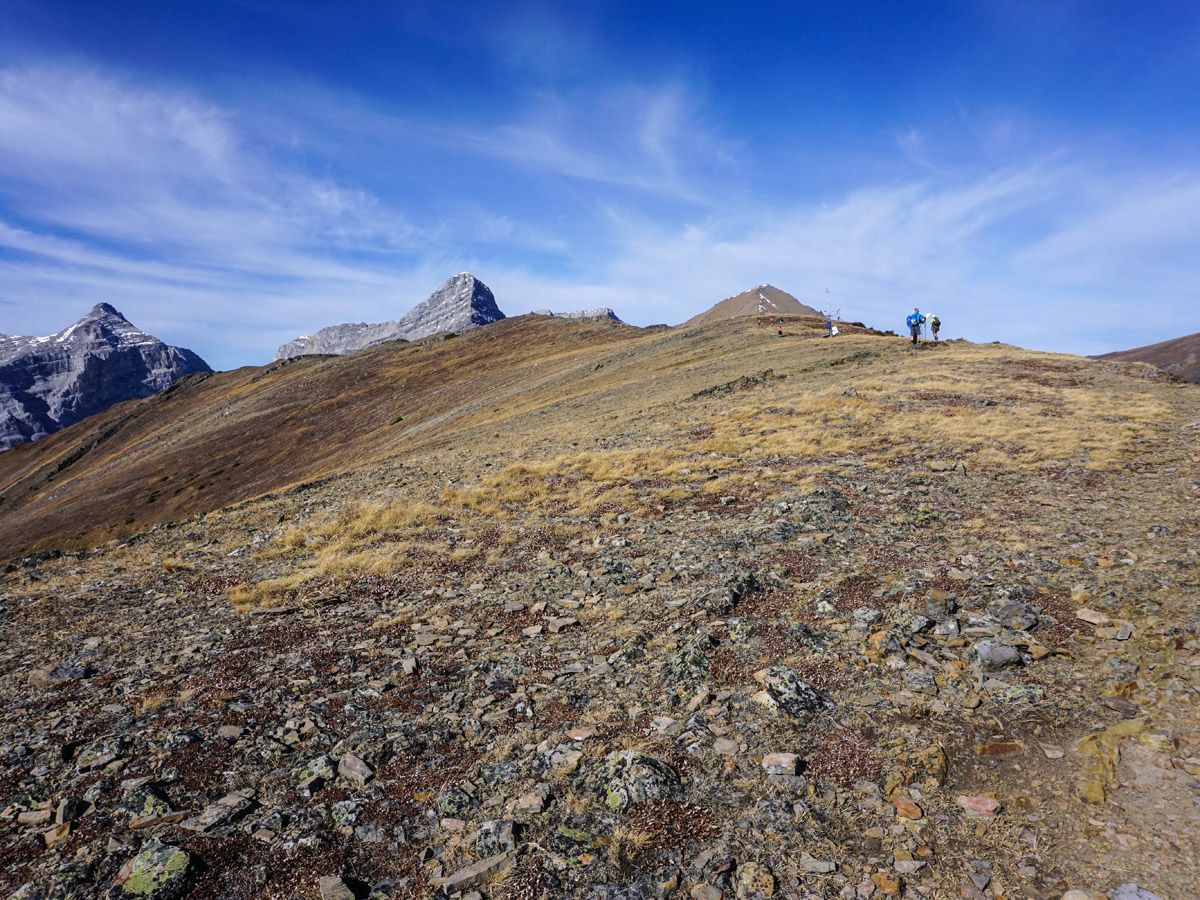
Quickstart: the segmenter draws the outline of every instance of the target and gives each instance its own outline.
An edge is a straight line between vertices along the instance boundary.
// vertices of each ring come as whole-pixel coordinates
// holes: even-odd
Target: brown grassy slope
[[[728,298],[683,323],[683,327],[692,327],[734,317],[757,315],[761,301],[759,294],[774,306],[766,305],[762,315],[819,316],[819,311],[798,301],[795,297],[771,285],[763,285]]]
[[[382,345],[348,357],[310,357],[193,379],[155,397],[119,405],[49,438],[0,455],[0,557],[33,549],[88,544],[233,503],[288,485],[417,451],[446,450],[461,430],[485,431],[511,419],[522,434],[536,434],[549,407],[570,406],[573,430],[581,434],[606,417],[606,394],[644,391],[651,401],[670,395],[674,371],[695,366],[701,373],[724,354],[745,349],[745,341],[729,335],[638,329],[611,322],[518,317],[448,340]]]
[[[22,446],[0,458],[0,553],[11,553],[39,544],[71,543],[103,537],[203,511],[442,438],[452,432],[455,411],[469,411],[491,394],[504,394],[523,382],[535,384],[547,374],[569,368],[580,347],[595,351],[637,335],[636,330],[606,323],[587,323],[570,329],[558,320],[508,322],[455,340],[381,346],[350,357],[310,357],[260,368],[245,368],[190,382],[157,397],[122,404],[36,444]]]
[[[316,357],[214,375],[150,399],[121,405],[38,443],[0,455],[0,559],[31,549],[87,545],[242,501],[300,482],[357,470],[388,460],[419,465],[425,472],[454,471],[461,456],[473,471],[596,448],[624,446],[655,434],[683,435],[698,424],[707,430],[706,453],[756,451],[782,457],[863,452],[894,444],[889,453],[904,453],[912,442],[987,465],[1002,460],[1033,466],[1053,457],[1098,466],[1129,452],[1144,426],[1129,416],[1161,416],[1152,383],[1102,364],[1005,348],[953,344],[916,352],[903,341],[853,330],[835,340],[821,339],[818,319],[788,320],[784,339],[746,317],[695,328],[641,330],[612,323],[522,316],[450,340],[380,346],[349,357]],[[686,402],[697,391],[771,367],[789,375],[785,392],[796,408],[778,420],[764,409],[748,421],[732,415],[705,421],[704,405]],[[1114,383],[1096,387],[1090,374],[1109,371]],[[1000,406],[975,406],[981,389]],[[966,405],[942,411],[942,394]],[[1113,397],[1130,395],[1114,412]],[[852,384],[855,397],[841,395]]]
[[[1200,384],[1200,332],[1193,334],[1137,348],[1100,355],[1096,358],[1128,362],[1144,362],[1155,366],[1186,381]]]

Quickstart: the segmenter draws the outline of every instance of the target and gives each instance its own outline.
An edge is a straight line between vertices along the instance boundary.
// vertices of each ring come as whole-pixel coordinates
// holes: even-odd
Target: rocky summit
[[[729,318],[747,316],[771,317],[786,316],[801,316],[822,317],[821,313],[815,308],[801,302],[792,295],[769,284],[763,284],[725,299],[683,323],[685,327],[694,326]]]
[[[9,558],[0,588],[0,896],[169,898],[715,898],[1162,900],[1200,896],[1199,558],[1200,389],[1145,366],[952,341],[921,346],[853,327],[827,340],[817,319],[783,318],[783,335],[744,316],[689,328],[638,329],[607,321],[521,316],[447,340],[381,345],[348,357],[315,357],[227,373],[113,410],[0,460],[0,544]],[[93,447],[93,428],[116,429]]]
[[[575,319],[607,319],[617,322],[623,322],[614,310],[608,307],[598,307],[565,312],[554,312],[548,309],[537,310],[532,314],[562,318]]]
[[[97,304],[86,316],[64,330],[46,337],[0,336],[0,449],[39,439],[122,401],[144,397],[168,388],[186,375],[211,372],[209,366],[191,350],[171,346],[135,327],[108,303]]]
[[[309,336],[300,337],[279,347],[276,354],[276,360],[315,354],[345,355],[388,341],[406,340],[410,341],[444,333],[457,333],[504,319],[505,315],[496,304],[492,291],[482,282],[469,273],[461,273],[449,279],[429,297],[397,321],[372,324],[362,323],[343,324],[326,327]]]

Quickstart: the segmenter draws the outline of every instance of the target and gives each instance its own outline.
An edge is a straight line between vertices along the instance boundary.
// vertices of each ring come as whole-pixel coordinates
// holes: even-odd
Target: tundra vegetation
[[[76,449],[70,430],[0,461],[0,492],[15,505],[0,537],[16,556],[0,588],[5,640],[1,646],[0,886],[61,896],[382,897],[1062,897],[1068,890],[1195,896],[1200,763],[1197,553],[1200,389],[1139,366],[954,342],[920,347],[855,328],[825,340],[819,320],[785,320],[783,338],[748,319],[666,331],[542,318],[508,320],[458,337],[213,377],[161,401],[110,413],[122,429],[52,477],[45,473]],[[209,473],[203,493],[185,486],[187,473]]]

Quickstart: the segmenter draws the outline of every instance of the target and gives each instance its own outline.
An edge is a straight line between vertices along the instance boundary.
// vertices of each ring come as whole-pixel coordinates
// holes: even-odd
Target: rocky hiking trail
[[[536,439],[501,429],[449,448],[351,472],[87,550],[15,560],[0,587],[0,885],[9,897],[491,897],[1187,898],[1200,895],[1200,772],[1197,524],[1200,392],[1126,367],[968,347],[916,352],[864,338],[817,366],[790,345],[729,376],[686,385],[683,402],[620,405],[584,450],[572,407],[550,410]],[[1103,404],[1073,419],[1085,393],[1155,408],[1153,421],[1126,421]],[[882,391],[878,383],[912,369],[913,383]],[[977,384],[961,381],[963,367],[990,373]]]

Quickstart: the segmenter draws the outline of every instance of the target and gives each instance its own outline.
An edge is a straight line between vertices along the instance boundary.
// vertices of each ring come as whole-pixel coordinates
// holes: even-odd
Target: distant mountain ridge
[[[275,360],[307,355],[322,354],[346,355],[386,341],[419,339],[446,332],[460,332],[507,318],[497,305],[492,291],[470,273],[464,272],[450,278],[427,298],[398,320],[380,323],[348,323],[325,327],[311,335],[299,337],[278,347]]]
[[[769,284],[763,284],[717,303],[712,307],[682,323],[684,327],[688,327],[740,316],[765,315],[821,316],[820,311],[802,303],[793,296]]]
[[[599,307],[566,312],[554,312],[548,309],[535,310],[532,314],[559,318],[583,320],[596,319],[606,319],[624,324],[614,310],[608,307]]]
[[[80,320],[54,335],[35,337],[0,335],[0,451],[41,438],[119,402],[148,396],[169,387],[187,374],[212,371],[206,362],[191,350],[171,346],[133,326],[115,307],[101,302]]]
[[[1200,332],[1132,349],[1103,354],[1095,358],[1132,362],[1144,362],[1155,366],[1181,379],[1195,383],[1200,383]]]

